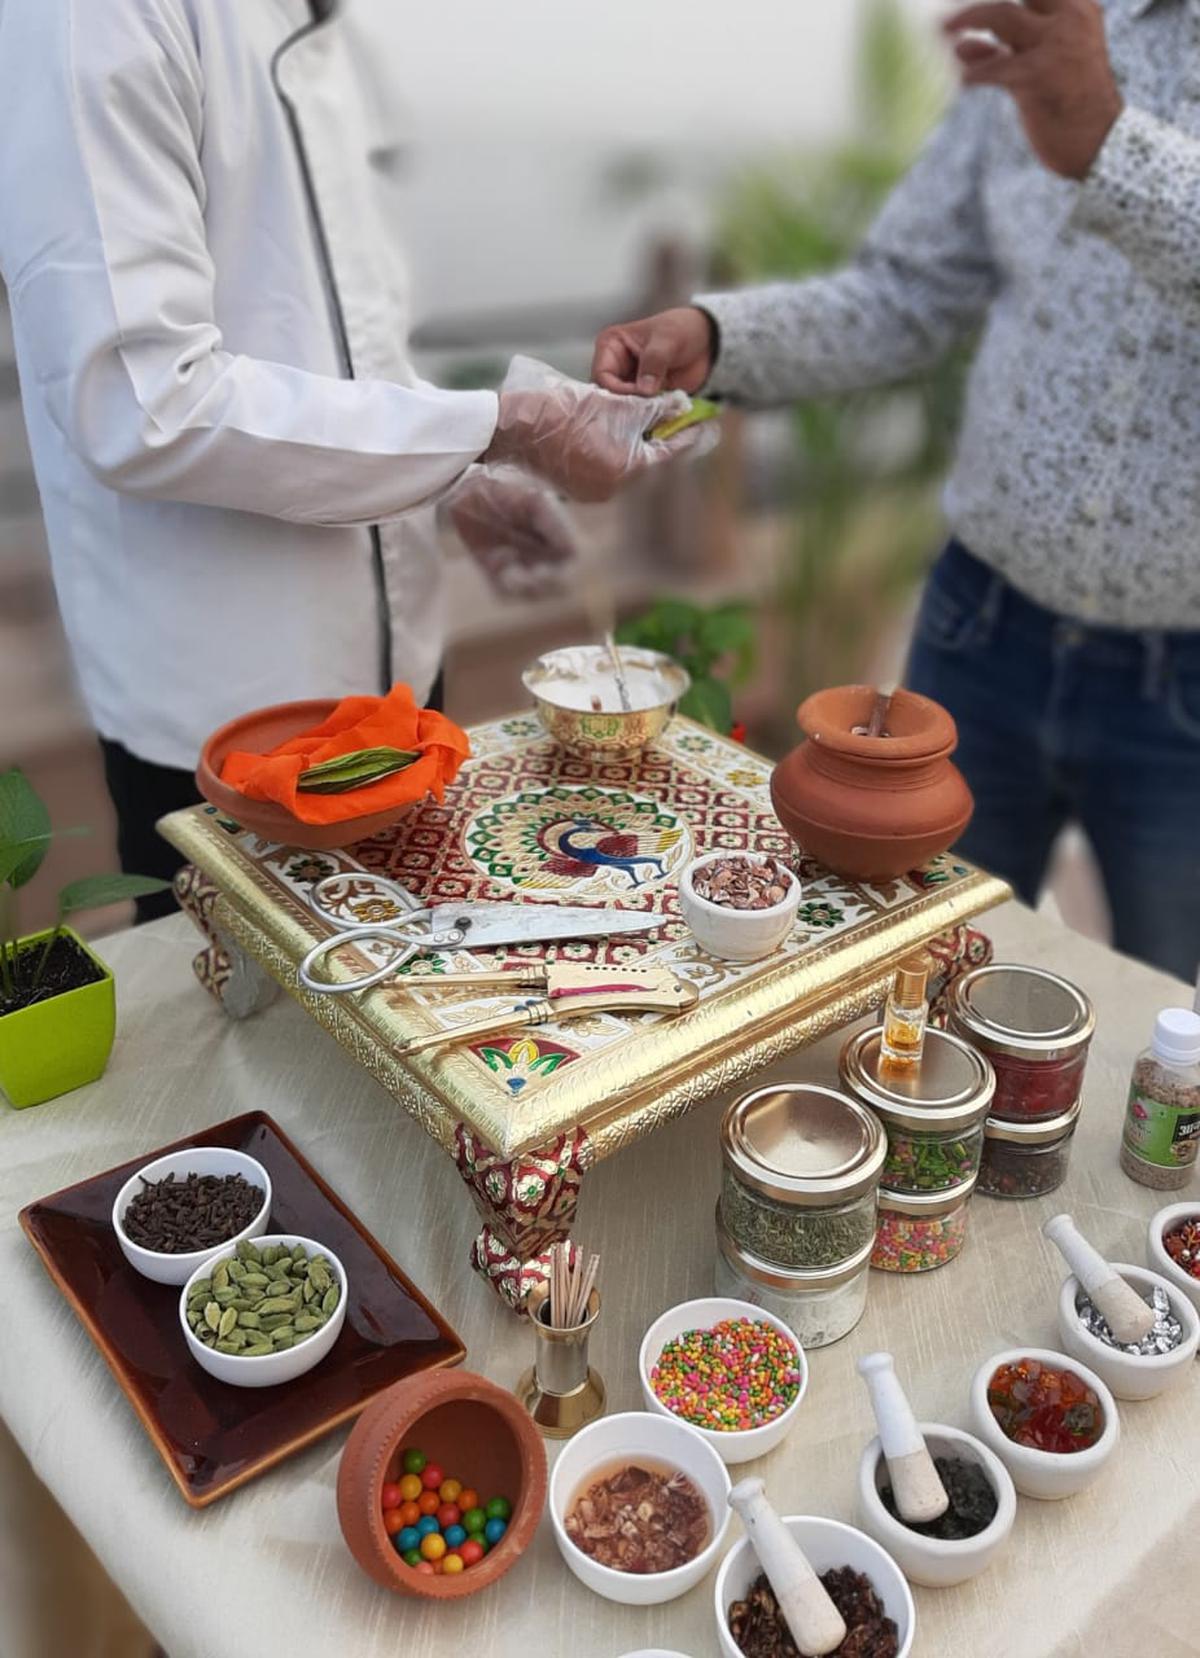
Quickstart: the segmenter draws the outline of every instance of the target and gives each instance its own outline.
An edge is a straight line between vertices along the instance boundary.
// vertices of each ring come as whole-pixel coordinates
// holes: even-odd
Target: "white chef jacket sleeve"
[[[56,165],[44,188],[62,193],[72,212],[38,219],[40,245],[19,248],[13,297],[37,376],[65,438],[99,479],[119,492],[255,512],[304,523],[348,525],[392,518],[443,491],[490,444],[498,412],[495,394],[329,377],[227,351],[214,318],[214,269],[204,237],[205,186],[199,156],[203,124],[203,83],[193,39],[180,10],[151,0],[65,0],[58,52],[48,82],[27,108],[39,125],[36,152]],[[20,146],[23,136],[6,117],[5,144]]]
[[[929,367],[982,318],[998,285],[989,243],[979,183],[992,93],[972,92],[959,97],[910,170],[890,196],[854,260],[838,271],[799,282],[770,284],[737,292],[700,296],[694,301],[713,317],[719,332],[718,356],[708,391],[751,403],[772,404],[899,381]]]

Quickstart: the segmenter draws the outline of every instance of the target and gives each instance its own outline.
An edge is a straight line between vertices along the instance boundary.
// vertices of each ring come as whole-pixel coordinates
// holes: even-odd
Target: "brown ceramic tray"
[[[459,1337],[339,1199],[270,1117],[254,1111],[153,1151],[34,1203],[20,1212],[20,1222],[51,1275],[100,1349],[189,1505],[204,1507],[355,1416],[382,1391],[408,1376],[461,1362],[466,1353]],[[120,1186],[140,1167],[163,1154],[194,1145],[217,1145],[245,1151],[266,1166],[274,1189],[269,1230],[310,1236],[329,1246],[346,1267],[351,1291],[345,1325],[332,1351],[316,1368],[292,1382],[269,1388],[245,1389],[223,1384],[199,1368],[186,1349],[178,1318],[179,1288],[147,1281],[126,1263],[110,1226],[111,1207]]]

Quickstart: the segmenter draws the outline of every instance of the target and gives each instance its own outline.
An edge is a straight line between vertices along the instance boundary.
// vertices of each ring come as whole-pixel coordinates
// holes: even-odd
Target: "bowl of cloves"
[[[680,911],[702,949],[714,957],[743,962],[758,960],[778,950],[793,930],[801,895],[800,881],[786,863],[775,856],[748,852],[715,852],[696,858],[684,871],[679,882]]]
[[[112,1224],[122,1253],[133,1268],[147,1278],[162,1284],[181,1285],[212,1255],[265,1233],[270,1213],[273,1188],[265,1167],[251,1156],[231,1148],[214,1146],[188,1148],[161,1156],[137,1171],[120,1189],[112,1206]]]

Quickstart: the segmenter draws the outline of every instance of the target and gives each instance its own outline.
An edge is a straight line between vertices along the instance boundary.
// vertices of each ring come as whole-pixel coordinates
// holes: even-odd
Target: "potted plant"
[[[691,686],[679,703],[679,712],[724,735],[738,734],[733,717],[732,689],[745,683],[752,671],[755,657],[755,627],[750,605],[735,601],[707,607],[675,598],[663,598],[642,614],[623,622],[615,633],[619,643],[665,653],[681,664],[691,676]]]
[[[69,883],[59,894],[57,925],[24,938],[17,935],[15,893],[37,874],[53,838],[47,807],[22,773],[13,768],[0,776],[0,1087],[15,1108],[36,1105],[99,1078],[108,1062],[115,1030],[114,980],[108,967],[65,922],[77,912],[164,890],[168,883],[146,877],[123,875],[94,876]]]

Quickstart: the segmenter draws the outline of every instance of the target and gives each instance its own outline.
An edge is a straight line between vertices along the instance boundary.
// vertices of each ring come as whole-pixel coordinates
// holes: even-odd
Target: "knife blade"
[[[444,904],[433,907],[430,930],[437,935],[457,930],[464,934],[463,947],[469,949],[499,944],[519,944],[571,940],[655,931],[664,919],[656,913],[545,904],[497,903],[459,905]]]

